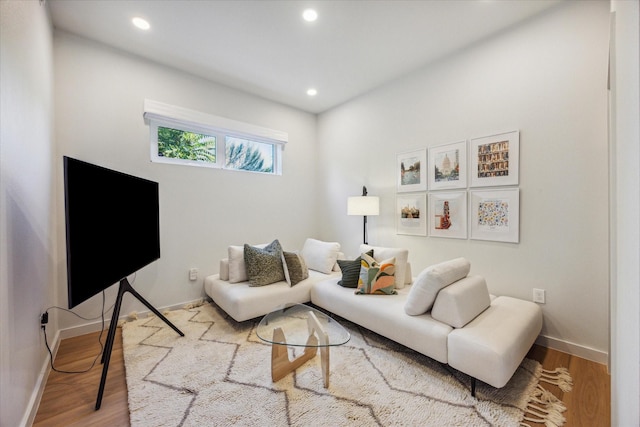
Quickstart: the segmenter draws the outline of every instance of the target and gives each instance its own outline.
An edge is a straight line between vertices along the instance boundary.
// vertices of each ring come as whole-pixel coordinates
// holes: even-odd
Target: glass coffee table
[[[315,357],[319,348],[321,355],[321,364],[325,389],[329,386],[329,347],[346,344],[350,339],[350,333],[334,319],[320,311],[303,304],[288,304],[266,315],[259,324],[256,331],[258,337],[264,341],[272,344],[272,353],[271,362],[272,380],[276,382],[309,360]],[[292,360],[289,359],[287,346],[304,347],[304,352]]]

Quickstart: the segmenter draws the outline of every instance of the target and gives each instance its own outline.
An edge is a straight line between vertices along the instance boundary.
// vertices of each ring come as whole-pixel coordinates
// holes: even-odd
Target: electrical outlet
[[[198,277],[198,269],[196,268],[191,268],[189,271],[189,280],[192,281],[196,281]]]
[[[545,302],[545,290],[541,289],[534,288],[533,291],[533,302],[544,304]]]
[[[46,324],[48,323],[48,312],[45,312],[41,314],[40,320],[41,328],[44,329]]]

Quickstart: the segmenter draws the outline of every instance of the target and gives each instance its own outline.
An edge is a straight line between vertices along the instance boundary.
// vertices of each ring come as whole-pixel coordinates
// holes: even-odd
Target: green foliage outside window
[[[273,146],[243,139],[228,137],[226,140],[226,168],[231,169],[271,173],[273,172]]]
[[[217,160],[216,155],[216,136],[196,133],[181,130],[158,126],[158,156],[162,157],[211,163],[215,164]],[[272,144],[264,143],[230,136],[226,136],[224,140],[225,158],[225,168],[229,169],[270,173],[274,171],[275,148]]]
[[[212,136],[200,134],[174,129],[162,127],[158,127],[158,155],[164,157],[189,160],[201,161],[215,163],[216,161],[216,138]]]

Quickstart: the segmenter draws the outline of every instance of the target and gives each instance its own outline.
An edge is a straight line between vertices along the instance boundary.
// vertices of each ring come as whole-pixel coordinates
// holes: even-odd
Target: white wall
[[[51,25],[45,8],[36,1],[1,1],[0,6],[0,91],[2,95],[0,109],[0,377],[0,426],[16,426],[28,422],[24,411],[43,377],[39,376],[46,357],[46,351],[40,330],[39,315],[51,304],[54,275],[55,245],[55,206],[53,181],[55,174],[53,166],[52,117],[53,72]]]
[[[263,243],[278,238],[286,250],[300,249],[306,237],[317,229],[315,210],[317,202],[315,176],[317,165],[313,156],[316,142],[316,117],[312,115],[227,88],[66,33],[54,33],[55,79],[57,198],[63,200],[62,173],[62,156],[66,155],[160,182],[161,259],[144,268],[138,273],[133,286],[156,307],[172,306],[204,296],[202,277],[218,272],[218,262],[230,244]],[[275,176],[155,163],[150,162],[149,129],[142,120],[144,98],[151,99],[289,133],[289,141],[284,152],[283,176]],[[63,203],[57,208],[60,219],[57,223],[59,242],[58,304],[66,305],[66,282]],[[77,307],[76,312],[87,315],[99,315],[101,298],[95,297]],[[144,309],[132,296],[125,296],[121,314]],[[83,323],[65,314],[60,314],[62,328]],[[200,269],[200,278],[195,282],[188,281],[188,270],[191,266]],[[109,288],[107,302],[113,302],[117,286]]]
[[[640,10],[638,1],[613,1],[612,6],[613,38],[611,104],[612,156],[616,168],[610,172],[615,189],[612,195],[612,215],[613,243],[611,319],[612,329],[611,345],[612,403],[612,426],[640,426],[640,363],[640,155],[640,62],[638,54],[640,47]]]
[[[433,263],[462,255],[471,261],[472,273],[485,276],[491,292],[531,300],[533,287],[546,289],[547,302],[543,307],[545,344],[605,363],[608,350],[608,169],[607,118],[608,2],[570,2],[513,29],[460,52],[321,115],[318,123],[321,194],[329,202],[324,206],[322,234],[329,239],[339,239],[349,256],[356,256],[361,237],[362,218],[346,216],[346,196],[358,194],[363,183],[372,195],[381,196],[381,216],[369,218],[370,244],[408,247],[414,275]],[[454,142],[514,130],[520,130],[520,244],[396,235],[394,227],[396,152]]]

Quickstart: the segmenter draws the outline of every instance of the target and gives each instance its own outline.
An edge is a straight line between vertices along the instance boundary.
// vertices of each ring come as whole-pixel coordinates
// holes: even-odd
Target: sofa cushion
[[[218,306],[235,320],[240,322],[262,316],[276,309],[284,303],[308,303],[310,299],[310,292],[316,283],[325,281],[329,278],[333,278],[337,281],[340,273],[333,273],[329,275],[310,270],[308,278],[294,286],[290,286],[285,280],[267,286],[255,287],[250,287],[247,282],[231,283],[220,279],[218,273],[204,278],[204,288],[206,293],[214,302]],[[334,286],[353,294],[353,290],[342,288],[334,284]],[[444,326],[444,324],[436,322]]]
[[[228,246],[228,279],[230,283],[238,283],[247,281],[246,266],[244,256],[244,246]],[[267,244],[252,245],[252,246],[258,248],[263,248],[267,246]]]
[[[494,387],[503,387],[510,379],[535,341],[542,328],[543,318],[541,308],[535,303],[504,296],[500,296],[493,300],[490,307],[463,328],[454,329],[448,336],[449,365],[454,368],[470,375]]]
[[[464,258],[458,258],[428,267],[419,274],[412,286],[405,305],[405,312],[410,315],[419,315],[428,311],[432,306],[439,291],[449,285],[467,276],[470,270],[470,263]]]
[[[250,286],[262,286],[285,280],[282,259],[282,249],[278,240],[275,240],[264,248],[253,247],[247,244],[244,245],[244,253],[247,276]]]
[[[358,287],[355,294],[386,294],[384,295],[398,294],[395,290],[395,258],[384,260],[379,263],[372,257],[364,253],[362,255],[360,274],[358,282]]]
[[[432,317],[455,328],[461,328],[471,321],[490,306],[491,301],[485,279],[480,276],[468,276],[446,287],[439,292],[433,305],[431,312]]]
[[[409,291],[409,286],[397,291],[398,295],[356,295],[352,289],[342,287],[337,285],[338,278],[332,278],[318,283],[311,288],[311,299],[312,303],[341,317],[417,351],[443,363],[447,363],[447,336],[453,330],[450,326],[434,320],[429,313],[418,316],[407,316],[402,310]]]
[[[326,242],[310,238],[305,241],[301,254],[303,258],[304,258],[308,268],[323,273],[328,274],[332,271],[337,260],[340,248],[340,244],[336,242]]]
[[[290,286],[294,286],[301,281],[309,277],[309,271],[303,258],[298,254],[294,252],[287,252],[283,251],[282,254],[283,272],[284,270],[285,279]]]
[[[349,288],[358,288],[358,280],[360,275],[361,265],[361,261],[362,259],[360,255],[354,260],[342,260],[338,259],[337,262],[339,266],[342,273],[342,279],[338,281],[338,285]],[[367,255],[372,256],[374,252],[373,249],[369,251],[368,250]]]
[[[396,268],[395,281],[395,287],[398,289],[402,289],[405,285],[406,266],[408,259],[408,249],[379,247],[377,246],[371,246],[367,244],[360,244],[360,253],[365,253],[372,249],[374,250],[374,257],[376,261],[380,262],[383,260],[394,257],[396,260],[395,264]]]

